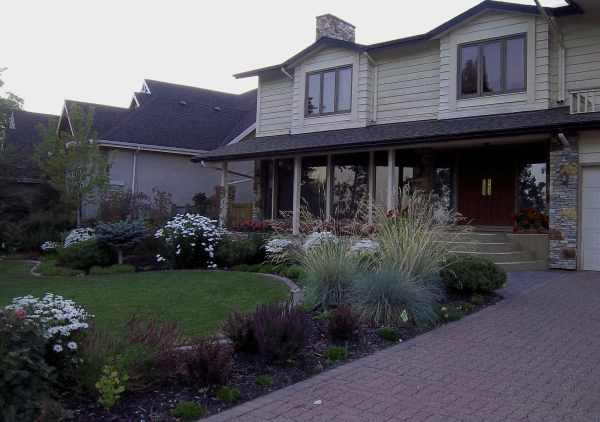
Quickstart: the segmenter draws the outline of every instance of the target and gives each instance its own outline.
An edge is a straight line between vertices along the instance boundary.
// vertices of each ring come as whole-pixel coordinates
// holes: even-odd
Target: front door
[[[497,150],[482,150],[471,152],[461,155],[458,177],[458,210],[472,225],[485,226],[512,226],[512,216],[515,210],[516,186],[516,172],[513,159],[507,154]]]

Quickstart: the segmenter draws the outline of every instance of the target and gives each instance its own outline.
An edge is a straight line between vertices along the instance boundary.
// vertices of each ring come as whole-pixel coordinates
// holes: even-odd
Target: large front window
[[[459,87],[459,97],[464,98],[526,91],[526,35],[519,35],[510,37],[459,46],[459,73],[458,77]]]
[[[333,156],[333,217],[337,220],[348,220],[359,219],[368,204],[368,185],[369,153],[357,153],[351,154],[337,155]]]
[[[326,213],[327,181],[327,156],[319,156],[317,157],[306,157],[302,159],[301,182],[301,205],[315,217],[323,219]]]
[[[308,73],[306,80],[306,116],[315,116],[349,112],[351,111],[352,88],[352,67],[341,67],[323,71]]]

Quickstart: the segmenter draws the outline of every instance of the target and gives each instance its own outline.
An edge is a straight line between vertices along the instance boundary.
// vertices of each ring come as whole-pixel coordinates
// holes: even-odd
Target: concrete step
[[[548,269],[548,265],[547,261],[541,260],[536,260],[532,261],[510,262],[500,262],[496,264],[507,272],[516,271],[531,271],[546,270]]]
[[[490,243],[473,241],[466,242],[458,241],[452,241],[450,242],[445,242],[451,250],[462,252],[477,252],[490,253],[509,252],[522,250],[518,244],[509,242],[488,242]]]
[[[523,251],[515,250],[517,251],[499,252],[481,252],[477,251],[473,252],[459,251],[449,251],[452,253],[462,256],[475,256],[485,258],[490,260],[495,263],[501,263],[524,262],[532,261],[534,258],[529,251]]]

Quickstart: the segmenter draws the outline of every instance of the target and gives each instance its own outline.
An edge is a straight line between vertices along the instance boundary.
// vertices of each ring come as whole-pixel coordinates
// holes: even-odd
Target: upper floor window
[[[352,88],[352,66],[343,67],[314,72],[308,73],[306,77],[306,108],[305,112],[306,116],[315,116],[349,112],[351,111]]]
[[[526,91],[526,35],[521,35],[481,42],[467,44],[459,46],[459,73],[458,77],[459,97],[464,98]]]

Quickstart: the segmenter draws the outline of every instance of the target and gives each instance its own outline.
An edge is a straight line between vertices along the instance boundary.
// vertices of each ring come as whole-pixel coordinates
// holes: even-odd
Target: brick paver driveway
[[[591,422],[600,421],[600,273],[533,272],[510,274],[508,287],[502,291],[506,299],[493,307],[399,345],[324,373],[305,381],[244,404],[213,417],[209,421],[444,421],[540,421]]]

